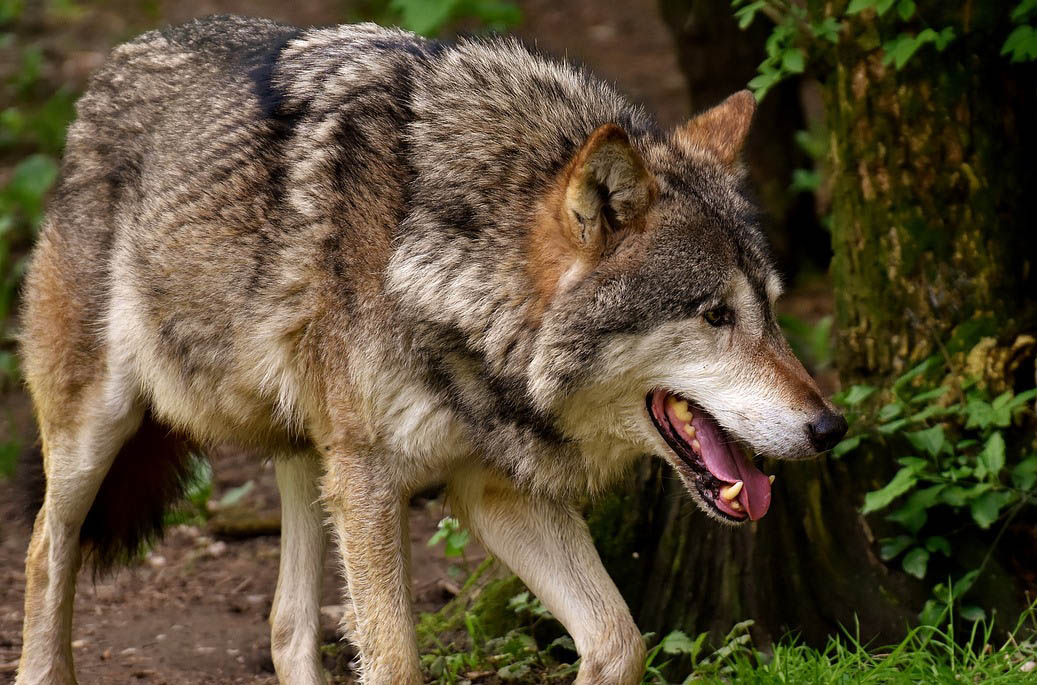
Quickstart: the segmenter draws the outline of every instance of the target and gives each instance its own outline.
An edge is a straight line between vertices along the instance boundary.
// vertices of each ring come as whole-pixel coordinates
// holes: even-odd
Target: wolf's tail
[[[145,544],[152,542],[161,536],[165,514],[170,506],[183,499],[193,474],[194,459],[190,440],[157,421],[149,411],[136,432],[122,447],[105,477],[81,528],[80,539],[86,558],[96,573],[104,573],[136,556]],[[37,445],[23,464],[20,477],[30,515],[34,518],[42,504],[45,488],[42,453]]]

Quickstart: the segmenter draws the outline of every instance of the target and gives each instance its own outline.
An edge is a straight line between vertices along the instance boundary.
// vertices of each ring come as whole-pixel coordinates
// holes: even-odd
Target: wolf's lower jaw
[[[680,461],[675,465],[696,488],[703,502],[711,506],[722,518],[735,522],[760,519],[770,506],[772,476],[768,477],[761,472],[711,416],[688,399],[667,390],[656,389],[648,393],[646,400],[648,412],[657,430]]]

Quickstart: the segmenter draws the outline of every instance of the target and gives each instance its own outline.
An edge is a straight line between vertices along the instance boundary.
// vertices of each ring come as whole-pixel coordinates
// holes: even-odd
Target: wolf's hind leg
[[[81,562],[80,530],[102,483],[120,449],[141,423],[144,411],[132,384],[110,372],[106,379],[85,389],[70,416],[56,417],[40,416],[46,479],[44,502],[36,517],[26,561],[26,585],[22,651],[16,685],[49,685],[75,683],[71,646],[71,634],[76,575]]]
[[[335,453],[326,460],[327,472],[323,480],[322,497],[333,521],[356,621],[353,640],[358,650],[361,669],[361,682],[365,685],[415,685],[422,682],[412,612],[407,529],[407,501],[390,468],[375,456]]]
[[[481,469],[474,469],[456,476],[447,488],[451,507],[488,549],[522,579],[571,634],[582,660],[576,681],[578,685],[624,685],[640,683],[644,666],[645,650],[641,636],[622,597],[602,565],[583,517],[575,508],[517,491],[509,483]]]
[[[325,550],[324,512],[320,502],[319,482],[321,469],[316,455],[307,454],[275,462],[282,514],[280,566],[276,591],[270,616],[272,657],[279,680],[286,685],[312,685],[325,682],[319,652],[320,642],[319,607]]]

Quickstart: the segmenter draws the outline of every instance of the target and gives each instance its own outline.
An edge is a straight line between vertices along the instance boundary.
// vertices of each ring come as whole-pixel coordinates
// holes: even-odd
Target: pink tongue
[[[710,417],[702,413],[697,413],[694,417],[692,423],[701,446],[701,455],[706,466],[718,479],[733,483],[741,480],[744,484],[741,492],[736,499],[741,503],[751,520],[756,520],[765,515],[769,508],[771,497],[771,489],[768,477],[755,467],[746,455],[734,444],[728,443],[716,422]]]
[[[743,481],[743,489],[735,499],[740,503],[751,520],[757,520],[767,513],[771,499],[771,485],[768,477],[755,467],[746,455],[734,444],[728,442],[717,423],[705,413],[692,408],[694,415],[692,424],[701,447],[700,452],[703,461],[708,470],[717,478],[730,484]],[[671,421],[676,425],[683,425],[681,421],[672,421],[675,417],[671,416]]]

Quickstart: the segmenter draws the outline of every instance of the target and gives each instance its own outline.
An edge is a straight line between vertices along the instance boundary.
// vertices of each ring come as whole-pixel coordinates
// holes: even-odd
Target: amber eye
[[[717,327],[733,324],[734,320],[733,312],[725,306],[718,306],[705,311],[703,314],[704,319],[712,326]]]

